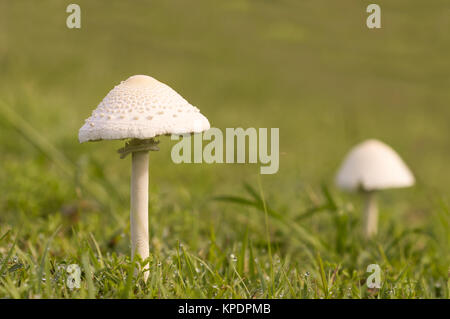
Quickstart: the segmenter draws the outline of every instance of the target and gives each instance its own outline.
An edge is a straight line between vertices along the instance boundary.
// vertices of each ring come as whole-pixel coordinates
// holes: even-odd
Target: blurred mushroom
[[[148,151],[158,151],[156,136],[168,134],[176,134],[199,133],[210,128],[209,120],[201,114],[197,108],[191,105],[181,96],[168,86],[151,77],[143,75],[135,75],[122,82],[111,90],[94,111],[79,131],[79,143],[90,141],[124,139],[129,139],[123,148],[118,151],[124,159],[130,152],[132,159],[130,225],[131,231],[132,259],[137,253],[144,261],[149,255],[148,214],[148,166],[149,158]],[[145,280],[148,276],[148,272],[144,272]]]
[[[377,233],[378,214],[378,210],[375,197],[375,192],[383,189],[408,187],[414,185],[415,180],[413,175],[397,153],[392,148],[380,141],[372,139],[364,142],[354,147],[346,157],[338,172],[336,179],[336,183],[340,188],[350,191],[359,191],[363,193],[365,197],[365,201],[364,216],[365,220],[364,231],[367,238],[371,237]]]

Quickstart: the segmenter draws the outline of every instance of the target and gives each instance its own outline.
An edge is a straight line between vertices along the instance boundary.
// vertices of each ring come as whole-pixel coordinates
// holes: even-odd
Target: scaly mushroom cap
[[[392,148],[378,140],[367,140],[353,148],[347,156],[338,172],[336,179],[336,183],[340,188],[352,191],[362,188],[363,190],[370,191],[391,188],[395,188],[408,187],[413,185],[415,181],[414,177],[409,169],[396,152]]]
[[[201,114],[198,108],[191,105],[173,89],[151,77],[143,75],[135,75],[122,82],[111,90],[89,117],[79,131],[79,142],[133,138],[140,139],[149,139],[159,135],[172,134],[197,133],[210,129],[210,124],[206,117]]]

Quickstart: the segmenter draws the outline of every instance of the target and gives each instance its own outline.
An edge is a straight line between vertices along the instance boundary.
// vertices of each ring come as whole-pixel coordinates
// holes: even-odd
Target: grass
[[[204,0],[193,4],[183,1],[137,3],[77,1],[82,9],[82,30],[65,29],[65,8],[70,2],[46,0],[30,9],[28,1],[0,2],[0,297],[11,298],[450,298],[450,248],[449,155],[449,81],[448,1],[433,0],[427,7],[420,1],[380,1],[384,28],[373,32],[364,27],[366,3],[357,1],[322,2],[284,0],[280,2],[232,0],[216,5]],[[147,284],[132,275],[135,267],[129,256],[129,159],[120,160],[115,150],[123,146],[121,141],[81,144],[77,142],[78,128],[109,89],[131,74],[150,74],[172,86],[202,111],[215,127],[280,127],[280,172],[270,176],[259,176],[259,165],[195,164],[173,164],[170,160],[171,139],[161,138],[161,151],[150,153],[150,272]],[[361,202],[357,195],[343,193],[333,186],[334,173],[347,150],[360,140],[376,137],[396,148],[417,177],[417,185],[410,189],[380,192],[380,233],[372,240],[365,240],[361,233]],[[368,267],[371,263],[381,266],[381,289],[367,289]],[[67,266],[77,264],[81,271],[80,289],[69,289]]]

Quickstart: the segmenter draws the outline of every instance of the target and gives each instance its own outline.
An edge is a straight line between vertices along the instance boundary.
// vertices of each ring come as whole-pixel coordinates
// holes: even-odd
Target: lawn
[[[450,298],[450,81],[450,3],[446,0],[377,1],[382,9],[382,29],[370,30],[365,25],[367,1],[239,0],[216,1],[76,1],[81,7],[82,29],[66,28],[66,6],[74,1],[50,1],[0,0],[0,237],[0,298]],[[117,151],[124,141],[108,141],[78,144],[78,129],[110,89],[133,74],[148,74],[171,86],[204,114],[215,128],[280,128],[280,170],[274,175],[259,175],[260,164],[173,164],[169,151],[176,142],[161,136],[160,151],[150,153],[150,275],[146,284],[141,273],[133,277],[134,264],[130,259],[129,201],[130,158],[120,159]],[[362,234],[362,203],[359,196],[343,192],[334,185],[335,173],[350,147],[368,138],[378,138],[397,150],[416,177],[415,187],[379,192],[380,234],[367,241]],[[381,288],[367,288],[368,265],[377,263],[381,270]],[[80,288],[69,288],[70,264],[77,264],[81,272]]]

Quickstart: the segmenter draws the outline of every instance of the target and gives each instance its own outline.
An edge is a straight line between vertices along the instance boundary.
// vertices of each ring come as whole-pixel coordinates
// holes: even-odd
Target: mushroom
[[[124,159],[130,152],[132,157],[131,182],[130,224],[131,234],[131,258],[138,254],[144,261],[149,255],[148,214],[148,176],[149,151],[159,151],[155,137],[168,134],[178,134],[199,133],[210,128],[209,120],[200,113],[198,109],[190,104],[176,92],[168,86],[149,76],[143,75],[134,75],[113,88],[101,102],[86,121],[79,131],[79,142],[126,139],[125,146],[117,151]],[[144,271],[145,281],[148,276],[148,271]]]
[[[358,191],[362,192],[365,198],[364,219],[364,233],[368,239],[377,233],[378,211],[375,195],[376,191],[384,189],[408,187],[414,185],[415,181],[414,176],[400,157],[392,148],[380,141],[374,139],[370,139],[356,146],[349,152],[340,168],[336,177],[336,184],[342,189],[350,191]]]

